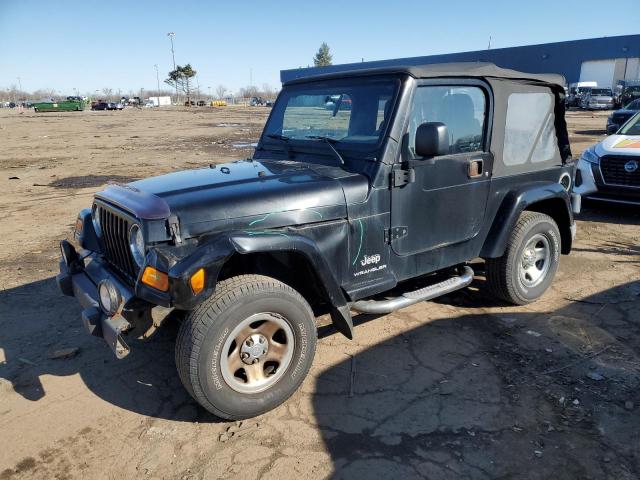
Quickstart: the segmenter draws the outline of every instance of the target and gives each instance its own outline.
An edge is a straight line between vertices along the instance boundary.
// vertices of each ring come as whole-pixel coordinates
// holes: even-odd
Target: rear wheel
[[[486,277],[489,288],[495,296],[513,304],[522,305],[533,302],[543,295],[552,282],[558,266],[560,251],[560,234],[556,223],[550,216],[537,212],[524,211],[521,215],[509,239],[506,250],[503,256],[495,259],[486,259]]]
[[[186,389],[207,410],[224,419],[241,419],[255,416],[275,408],[296,391],[310,368],[315,351],[316,340],[315,318],[308,304],[300,294],[285,284],[269,277],[257,275],[242,275],[219,282],[213,296],[188,315],[180,329],[176,343],[176,363],[179,375]]]

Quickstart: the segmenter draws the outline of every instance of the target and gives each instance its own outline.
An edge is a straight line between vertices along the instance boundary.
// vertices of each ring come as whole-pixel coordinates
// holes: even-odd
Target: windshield
[[[590,93],[593,96],[597,95],[602,96],[611,96],[612,94],[611,90],[609,89],[597,88],[593,88]]]
[[[263,135],[272,138],[313,141],[321,136],[340,143],[340,145],[363,146],[374,146],[379,143],[389,122],[395,97],[400,84],[399,80],[394,78],[375,79],[371,78],[356,77],[352,78],[286,86],[278,98]]]
[[[623,126],[623,128],[617,133],[620,135],[640,135],[640,113],[637,113],[629,120],[627,124]]]
[[[625,108],[627,110],[640,110],[640,99],[630,102]]]

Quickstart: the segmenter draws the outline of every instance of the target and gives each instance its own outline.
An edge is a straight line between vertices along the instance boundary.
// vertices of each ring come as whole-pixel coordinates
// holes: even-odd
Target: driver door
[[[489,188],[492,157],[489,152],[486,132],[490,109],[490,95],[482,82],[456,83],[449,84],[428,82],[417,87],[414,94],[408,126],[403,138],[401,162],[395,165],[394,179],[405,178],[392,188],[391,205],[391,245],[395,254],[403,256],[423,253],[445,246],[469,241],[477,235],[483,223],[484,215]],[[446,125],[450,145],[448,154],[426,159],[418,157],[415,151],[415,134],[418,126],[426,122],[440,122]]]

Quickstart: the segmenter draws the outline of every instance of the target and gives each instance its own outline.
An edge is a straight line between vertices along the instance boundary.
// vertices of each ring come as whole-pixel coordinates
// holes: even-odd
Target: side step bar
[[[387,314],[399,309],[422,301],[426,301],[452,292],[467,286],[472,282],[474,274],[473,270],[469,266],[465,266],[462,274],[432,285],[413,291],[405,293],[398,297],[387,300],[360,300],[353,303],[350,308],[363,313],[374,314]]]

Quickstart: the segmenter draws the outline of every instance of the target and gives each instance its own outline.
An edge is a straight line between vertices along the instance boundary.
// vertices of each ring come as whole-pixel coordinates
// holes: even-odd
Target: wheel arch
[[[559,183],[551,182],[536,182],[515,191],[510,191],[504,198],[493,221],[479,256],[483,258],[497,258],[504,254],[510,234],[514,227],[522,211],[534,211],[546,214],[553,218],[558,226],[561,237],[561,254],[570,254],[572,243],[572,235],[571,230],[573,219],[569,194]]]
[[[275,278],[295,289],[313,306],[316,313],[330,313],[334,326],[348,338],[353,338],[353,326],[350,311],[344,294],[316,243],[311,239],[295,233],[275,231],[257,233],[247,232],[226,234],[200,247],[189,256],[190,260],[170,274],[183,277],[181,284],[188,285],[187,278],[200,268],[204,268],[207,274],[206,289],[196,303],[211,295],[218,281],[242,274],[260,274]]]

